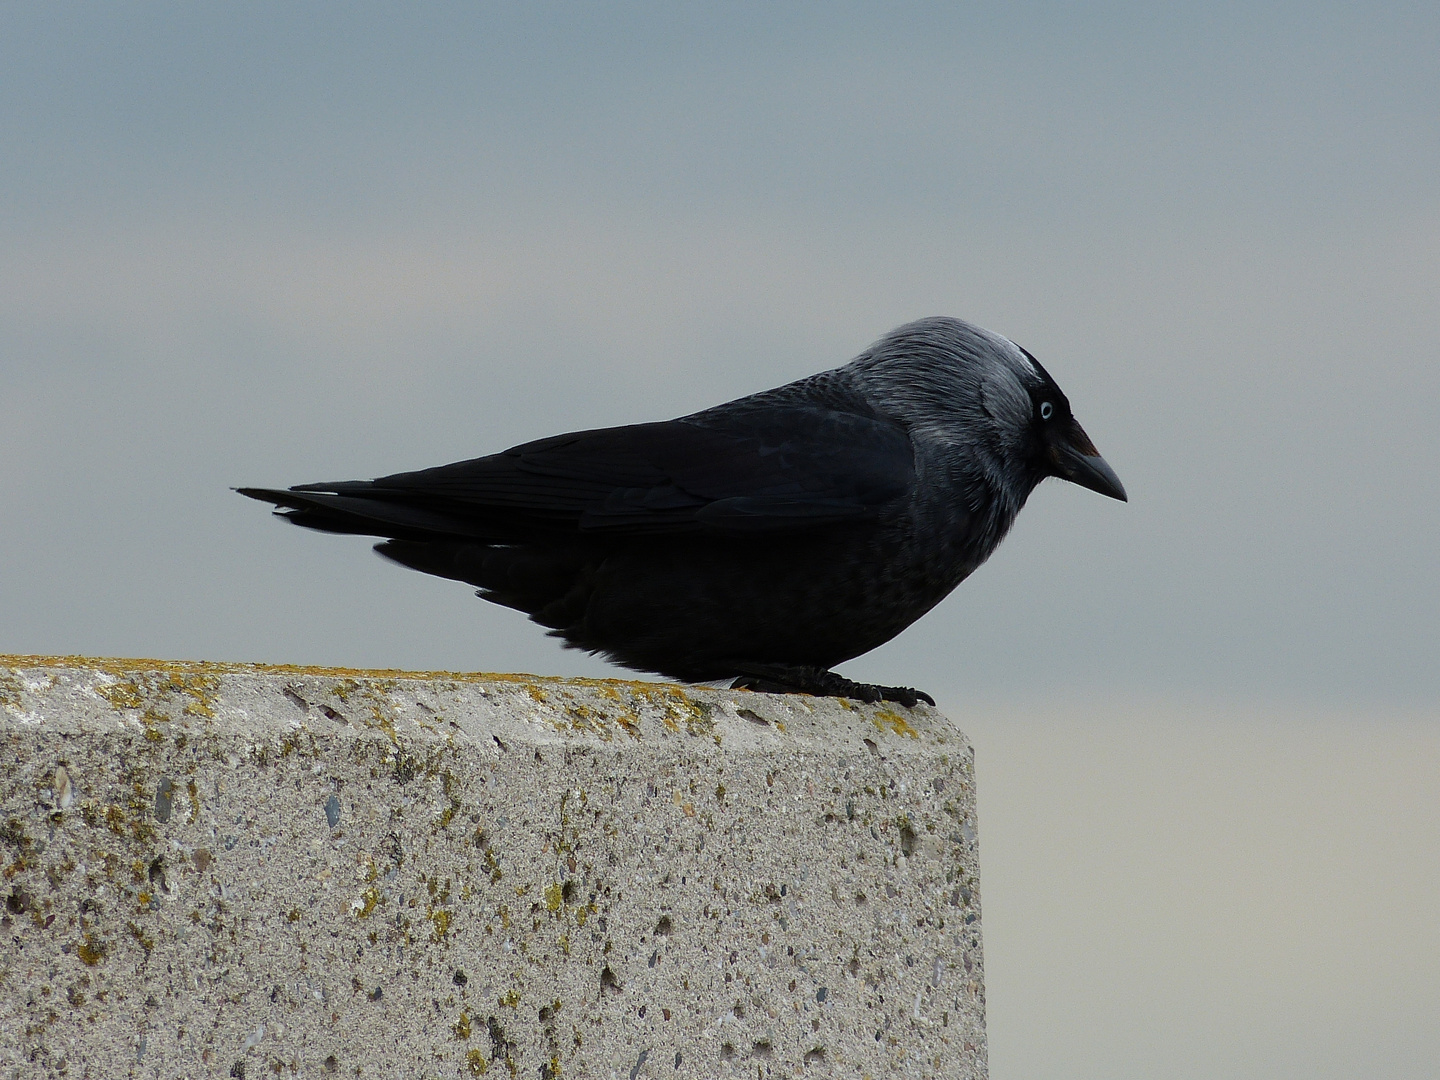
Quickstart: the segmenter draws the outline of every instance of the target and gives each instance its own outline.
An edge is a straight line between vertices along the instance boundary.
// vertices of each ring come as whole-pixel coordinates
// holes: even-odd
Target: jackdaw
[[[670,421],[562,434],[473,460],[366,481],[308,484],[286,489],[239,488],[240,494],[271,503],[293,523],[322,531],[386,537],[375,550],[406,567],[479,586],[479,597],[526,613],[566,643],[627,667],[696,683],[731,678],[735,688],[933,704],[930,696],[909,688],[856,684],[829,669],[885,643],[932,608],[993,553],[1038,482],[1053,475],[1124,502],[1125,490],[1071,412],[1066,396],[1033,355],[1006,338],[954,318],[936,317],[898,327],[847,365]]]

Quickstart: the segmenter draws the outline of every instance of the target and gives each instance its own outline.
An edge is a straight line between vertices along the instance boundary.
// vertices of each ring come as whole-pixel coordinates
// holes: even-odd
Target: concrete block
[[[986,1069],[973,757],[967,738],[938,711],[637,682],[0,656],[0,1077],[628,1077],[984,1077]]]

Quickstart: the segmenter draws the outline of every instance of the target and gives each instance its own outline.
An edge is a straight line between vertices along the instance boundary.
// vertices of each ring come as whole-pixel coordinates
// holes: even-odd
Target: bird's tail
[[[591,589],[591,569],[578,546],[558,544],[527,545],[496,535],[477,522],[467,522],[436,507],[423,505],[421,495],[378,486],[366,480],[325,484],[310,484],[288,489],[236,488],[237,493],[275,505],[277,515],[304,527],[332,533],[368,535],[386,538],[374,548],[382,556],[411,569],[476,585],[482,598],[529,613],[537,622],[556,629],[568,626],[582,616]]]
[[[347,481],[334,483],[310,484],[284,489],[242,487],[234,489],[241,495],[275,505],[277,514],[295,524],[324,532],[378,536],[393,539],[424,541],[443,537],[475,539],[489,539],[452,515],[425,505],[409,493],[379,487],[370,481]]]

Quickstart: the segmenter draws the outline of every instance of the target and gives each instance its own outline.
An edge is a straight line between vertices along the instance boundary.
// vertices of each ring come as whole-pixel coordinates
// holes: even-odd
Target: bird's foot
[[[834,672],[819,668],[781,665],[746,665],[744,673],[731,684],[731,689],[743,689],[766,693],[801,693],[819,696],[846,697],[869,703],[885,701],[912,707],[922,701],[934,707],[935,701],[930,695],[912,688],[860,683],[844,677]]]

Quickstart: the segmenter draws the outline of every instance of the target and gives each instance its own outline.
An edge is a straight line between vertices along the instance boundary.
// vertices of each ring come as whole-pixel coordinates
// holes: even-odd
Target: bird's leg
[[[847,697],[870,703],[888,701],[911,707],[922,701],[932,706],[936,703],[930,695],[912,688],[859,683],[831,671],[814,667],[760,664],[742,666],[743,673],[731,685],[731,689],[744,689],[766,693],[801,693],[819,696]]]

